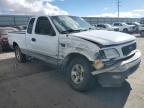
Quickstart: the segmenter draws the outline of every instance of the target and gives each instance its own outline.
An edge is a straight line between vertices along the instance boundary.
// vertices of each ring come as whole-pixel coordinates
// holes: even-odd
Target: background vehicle
[[[117,22],[113,23],[113,25],[114,27],[118,27],[119,29],[119,31],[126,33],[133,33],[135,28],[135,26],[133,25],[129,25],[125,23],[121,22]]]
[[[27,26],[25,25],[20,25],[22,26],[17,26],[14,28],[18,28],[16,29],[23,31],[21,30],[26,30],[27,28]]]
[[[97,76],[99,82],[102,86],[107,87],[118,85],[120,86],[127,77],[134,72],[135,72],[139,65],[141,60],[141,55],[140,51],[136,49],[136,42],[135,37],[124,33],[110,31],[100,30],[96,30],[92,28],[92,26],[83,19],[79,17],[71,16],[40,16],[38,17],[33,17],[30,21],[26,33],[24,32],[9,33],[8,39],[11,46],[15,49],[15,53],[16,59],[20,62],[26,62],[26,55],[34,57],[44,61],[50,64],[55,66],[56,68],[60,67],[60,70],[66,72],[67,81],[69,82],[70,86],[76,90],[80,91],[84,91],[89,89],[94,83],[95,77],[93,76]]]
[[[139,27],[142,25],[140,23],[136,22],[132,22],[130,23],[126,23],[126,24],[135,26],[134,27],[134,33],[138,33],[139,31]]]
[[[119,31],[119,28],[118,27],[114,27],[109,24],[99,24],[95,25],[96,29],[102,30],[115,31]]]
[[[16,31],[18,30],[12,27],[0,27],[0,45],[2,50],[9,50],[10,48],[8,41],[8,32],[11,32]]]

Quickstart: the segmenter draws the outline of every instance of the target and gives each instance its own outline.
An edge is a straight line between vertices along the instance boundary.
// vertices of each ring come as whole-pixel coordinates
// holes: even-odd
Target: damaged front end
[[[98,53],[97,54],[96,58],[97,58],[93,64],[94,69],[95,69],[92,73],[92,75],[97,75],[98,80],[100,84],[104,87],[114,87],[121,86],[121,85],[129,75],[135,72],[138,68],[141,61],[141,52],[135,48],[136,49],[131,49],[131,54],[127,55],[127,57],[125,57],[121,58],[122,55],[124,53],[119,53],[119,51],[113,48],[110,48],[112,49],[106,51],[106,50],[101,51]],[[120,58],[122,59],[118,59],[116,58]]]

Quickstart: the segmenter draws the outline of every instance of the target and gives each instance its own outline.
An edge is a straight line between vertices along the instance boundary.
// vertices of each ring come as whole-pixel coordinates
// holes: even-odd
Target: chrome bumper
[[[114,72],[112,73],[119,72],[123,72],[127,71],[132,68],[139,64],[141,61],[141,52],[138,50],[137,50],[134,56],[127,60],[119,62],[111,67],[105,69],[93,71],[92,74],[93,75],[102,74],[100,73]]]

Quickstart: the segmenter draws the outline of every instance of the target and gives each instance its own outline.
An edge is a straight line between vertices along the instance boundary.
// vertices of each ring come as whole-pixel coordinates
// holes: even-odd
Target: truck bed
[[[13,46],[13,43],[16,42],[19,46],[21,48],[25,49],[26,47],[25,38],[26,34],[25,36],[26,32],[24,31],[18,31],[16,32],[9,32],[8,35],[8,39],[10,46]]]

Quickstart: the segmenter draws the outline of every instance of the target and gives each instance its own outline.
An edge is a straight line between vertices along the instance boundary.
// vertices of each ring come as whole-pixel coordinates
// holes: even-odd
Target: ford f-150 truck
[[[140,63],[141,59],[141,54],[139,50],[137,50],[136,41],[135,37],[128,34],[111,31],[100,30],[96,30],[88,23],[83,19],[79,17],[73,16],[68,16],[61,15],[57,16],[42,16],[32,17],[29,22],[26,33],[22,31],[18,32],[9,33],[8,40],[9,38],[9,44],[14,48],[15,52],[16,59],[20,62],[26,62],[27,56],[35,57],[48,63],[51,64],[60,70],[66,73],[67,80],[73,89],[80,91],[84,91],[89,89],[94,83],[96,78],[101,85],[105,87],[116,86],[120,86],[125,80],[129,75],[136,71]]]

